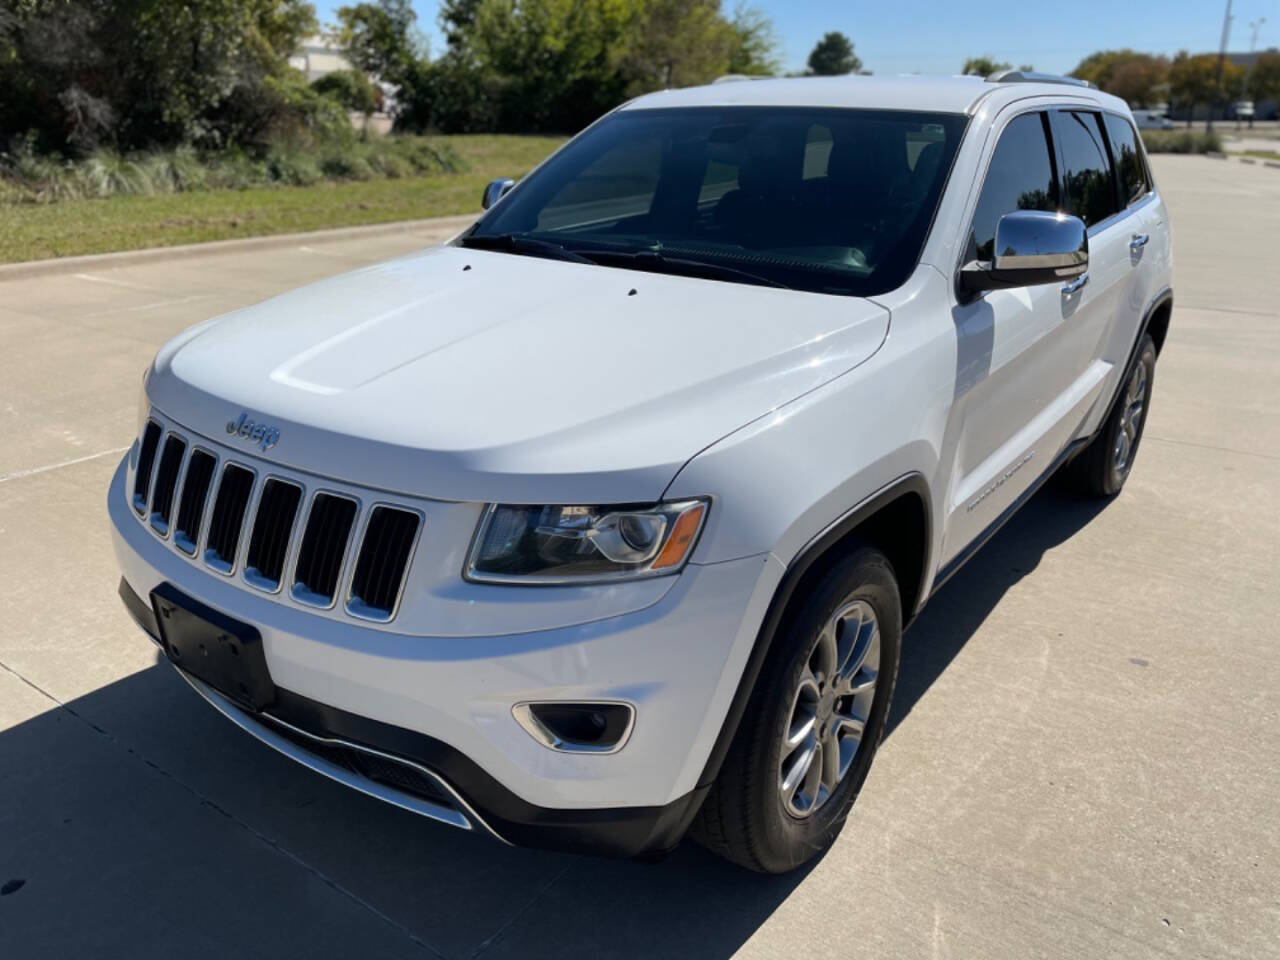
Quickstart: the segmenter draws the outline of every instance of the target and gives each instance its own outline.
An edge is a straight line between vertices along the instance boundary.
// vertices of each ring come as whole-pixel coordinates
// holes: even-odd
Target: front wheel
[[[693,835],[708,848],[745,867],[769,874],[792,870],[826,849],[839,833],[866,776],[884,730],[900,658],[902,621],[899,591],[891,564],[879,550],[865,546],[854,549],[802,597],[787,629],[777,636],[728,757],[694,824]]]
[[[1108,418],[1096,437],[1068,466],[1076,488],[1087,494],[1098,497],[1110,497],[1120,492],[1132,468],[1143,432],[1149,409],[1155,370],[1156,350],[1153,339],[1148,335],[1144,335]]]

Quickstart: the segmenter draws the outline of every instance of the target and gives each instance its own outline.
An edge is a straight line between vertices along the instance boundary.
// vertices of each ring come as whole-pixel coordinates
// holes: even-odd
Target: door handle
[[[1069,296],[1081,290],[1089,281],[1089,277],[1088,273],[1084,273],[1069,283],[1062,287],[1062,295]]]
[[[1149,240],[1149,234],[1142,233],[1140,234],[1133,234],[1130,243],[1130,247],[1133,251],[1139,249],[1145,246]]]

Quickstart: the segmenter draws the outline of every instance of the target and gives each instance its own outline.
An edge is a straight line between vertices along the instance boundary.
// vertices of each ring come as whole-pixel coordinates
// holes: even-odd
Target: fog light
[[[525,702],[513,707],[513,716],[525,731],[548,748],[564,752],[611,753],[621,749],[625,744],[634,723],[634,708],[629,704],[618,702]]]

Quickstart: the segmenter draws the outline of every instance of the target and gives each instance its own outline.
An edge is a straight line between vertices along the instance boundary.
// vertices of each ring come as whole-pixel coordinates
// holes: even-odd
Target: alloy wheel
[[[1123,476],[1130,464],[1146,399],[1148,380],[1146,364],[1140,361],[1135,366],[1126,390],[1121,411],[1120,429],[1117,435],[1113,458],[1115,470]]]
[[[858,599],[838,607],[819,633],[794,693],[778,773],[778,788],[787,812],[798,819],[811,816],[831,798],[851,767],[861,744],[875,695],[880,657],[880,631],[874,612],[867,602]]]

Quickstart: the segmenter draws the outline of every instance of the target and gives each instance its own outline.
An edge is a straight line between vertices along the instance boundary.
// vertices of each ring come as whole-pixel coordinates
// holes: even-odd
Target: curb
[[[474,221],[478,214],[461,215],[273,235],[107,253],[65,257],[0,265],[0,281],[67,271],[100,268],[117,268],[139,263],[185,259],[197,256],[231,254],[255,250],[266,250],[303,244],[319,244],[427,230],[460,231]]]

